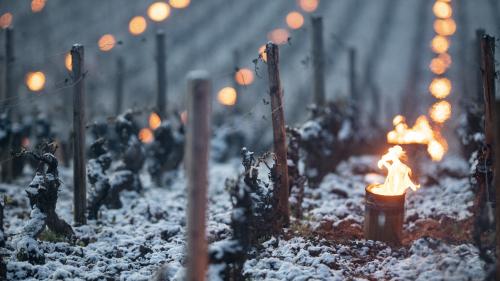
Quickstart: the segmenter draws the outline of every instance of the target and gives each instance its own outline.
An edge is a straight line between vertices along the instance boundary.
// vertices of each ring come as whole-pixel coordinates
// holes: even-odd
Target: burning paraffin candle
[[[375,183],[366,187],[365,200],[365,214],[364,231],[365,239],[382,241],[397,245],[401,244],[402,238],[402,228],[404,220],[404,213],[405,193],[407,189],[417,190],[420,186],[413,183],[410,177],[412,169],[401,161],[405,154],[401,146],[393,146],[378,162],[378,167],[387,169],[388,173],[384,183],[382,184]]]

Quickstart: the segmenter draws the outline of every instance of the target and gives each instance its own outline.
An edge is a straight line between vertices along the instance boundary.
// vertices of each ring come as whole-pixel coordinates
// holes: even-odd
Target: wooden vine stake
[[[9,120],[13,121],[15,117],[15,106],[17,98],[16,94],[13,90],[13,71],[12,71],[14,59],[14,37],[14,32],[12,27],[8,27],[5,31],[5,48],[4,71],[4,98],[8,100],[7,107],[7,112]],[[8,160],[2,164],[2,170],[5,169],[5,173],[3,170],[2,172],[6,178],[2,179],[9,184],[13,179],[13,160]],[[10,158],[9,152],[12,148],[13,138],[13,133],[11,133],[8,142],[8,149],[2,153],[4,158]]]
[[[495,159],[494,174],[494,184],[495,188],[496,202],[500,202],[500,99],[497,99],[495,103],[495,121],[496,127],[494,155]],[[497,260],[496,269],[497,275],[496,280],[500,280],[500,257],[500,239],[500,208],[499,203],[497,203],[495,213],[496,211],[496,246]]]
[[[156,59],[157,65],[157,103],[156,107],[157,113],[162,119],[166,117],[166,113],[167,95],[166,91],[167,87],[166,60],[166,53],[165,34],[163,30],[159,30],[156,34],[156,49],[157,55]]]
[[[115,100],[115,113],[117,117],[121,112],[122,110],[123,99],[124,77],[125,65],[123,57],[119,56],[117,60],[116,79]]]
[[[274,144],[274,152],[276,156],[276,169],[277,183],[275,187],[275,191],[278,199],[278,214],[277,214],[281,221],[277,221],[277,227],[281,228],[282,227],[289,224],[289,206],[288,202],[289,192],[289,185],[287,159],[287,148],[283,103],[283,93],[281,85],[279,70],[279,50],[277,45],[273,43],[268,43],[266,46],[267,62],[271,103]]]
[[[485,34],[481,40],[480,46],[481,48],[481,61],[483,88],[483,94],[485,105],[485,141],[487,146],[492,147],[494,141],[495,133],[494,121],[495,91],[495,66],[494,62],[495,48],[495,38]]]
[[[79,44],[74,44],[71,50],[73,87],[73,118],[74,140],[73,142],[74,158],[74,220],[76,225],[81,225],[86,224],[86,217],[85,213],[86,209],[86,177],[85,154],[85,107],[84,84],[84,78],[85,74],[83,73],[84,65],[84,47]]]
[[[208,179],[208,162],[210,141],[211,111],[211,82],[206,71],[194,71],[188,74],[188,94],[187,98],[188,102],[187,109],[188,115],[186,149],[186,168],[188,196],[187,223],[188,232],[187,281],[198,281],[205,280],[205,273],[207,266],[207,243],[205,237],[205,233]]]
[[[323,30],[323,22],[321,17],[311,17],[312,27],[312,51],[313,73],[313,83],[314,101],[317,106],[325,106],[325,90],[324,67],[324,63]]]

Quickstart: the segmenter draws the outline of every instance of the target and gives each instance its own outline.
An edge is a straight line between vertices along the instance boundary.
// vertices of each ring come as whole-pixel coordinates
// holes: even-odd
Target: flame
[[[149,117],[149,126],[152,130],[156,130],[161,124],[161,119],[159,115],[157,113],[153,112],[152,112]]]
[[[433,12],[436,17],[441,18],[450,18],[452,15],[452,10],[451,5],[445,2],[440,1],[436,1],[434,5],[433,6]]]
[[[259,51],[258,52],[260,57],[260,59],[261,57],[264,62],[267,62],[267,56],[266,49],[266,45],[263,45],[259,47]]]
[[[387,169],[388,173],[384,183],[377,185],[371,189],[371,192],[381,195],[403,195],[408,187],[415,191],[420,187],[420,185],[414,184],[410,178],[412,169],[402,162],[401,163],[401,158],[405,156],[405,153],[401,146],[397,145],[390,148],[386,154],[384,154],[377,164],[380,169],[384,167]]]
[[[456,24],[454,20],[450,18],[446,19],[436,19],[434,23],[434,29],[437,34],[443,36],[450,36],[454,34],[456,30]]]
[[[98,41],[98,46],[100,50],[106,52],[112,50],[116,42],[116,40],[114,36],[110,34],[106,34],[102,36],[101,37]]]
[[[253,72],[250,69],[246,68],[240,68],[235,74],[234,80],[240,85],[244,86],[252,84],[252,83],[254,80]]]
[[[188,7],[190,3],[190,0],[170,0],[169,3],[172,7],[178,9],[182,9]]]
[[[296,11],[291,11],[293,12],[288,13],[286,17],[286,22],[288,26],[292,29],[298,29],[303,26],[304,20],[304,18],[301,13],[300,13]]]
[[[445,98],[451,93],[452,85],[450,80],[446,78],[434,78],[430,85],[429,86],[429,90],[433,96],[439,99],[441,99]]]
[[[426,116],[422,115],[418,117],[413,127],[409,128],[404,117],[400,115],[396,115],[393,120],[394,129],[387,134],[387,142],[393,144],[418,144],[427,145],[427,150],[433,161],[440,161],[447,150],[447,144],[445,139],[441,137],[438,131],[433,130]]]
[[[132,18],[129,23],[129,31],[132,35],[136,36],[141,34],[145,31],[147,27],[147,23],[145,18],[141,16],[136,16]]]
[[[68,71],[72,71],[72,58],[71,53],[67,53],[65,56],[65,66]]]
[[[289,32],[285,29],[281,28],[277,28],[269,32],[267,37],[268,37],[269,40],[277,44],[283,44],[287,43],[289,36]]]
[[[439,75],[444,74],[448,68],[445,61],[444,61],[438,57],[432,59],[430,64],[429,67],[432,73]]]
[[[139,140],[144,143],[149,143],[153,142],[154,138],[154,136],[152,130],[148,128],[144,128],[140,130],[138,136]]]
[[[314,12],[317,8],[319,4],[319,0],[299,0],[298,3],[301,9],[307,12]]]
[[[0,16],[0,27],[3,29],[5,29],[9,27],[12,23],[13,17],[11,13],[7,12],[7,13],[2,14],[2,16]]]
[[[156,22],[160,22],[165,20],[166,19],[167,19],[170,14],[170,7],[167,3],[161,2],[155,2],[150,5],[147,10],[147,13],[150,19]]]
[[[235,89],[231,87],[225,87],[221,89],[218,94],[218,100],[222,105],[231,106],[235,105],[235,104],[237,100],[237,93]]]
[[[29,72],[26,76],[26,84],[29,90],[34,91],[34,92],[41,91],[44,87],[46,79],[44,73],[40,71],[35,71],[37,72]]]
[[[431,47],[434,52],[438,54],[445,53],[448,51],[449,47],[450,44],[448,39],[446,37],[438,35],[437,35],[432,39],[431,43]]]
[[[429,110],[429,114],[432,120],[438,123],[443,123],[450,118],[451,114],[451,105],[449,102],[445,101],[441,101],[434,103]]]
[[[45,7],[46,1],[47,0],[32,0],[31,4],[31,8],[32,12],[36,13],[41,11]]]

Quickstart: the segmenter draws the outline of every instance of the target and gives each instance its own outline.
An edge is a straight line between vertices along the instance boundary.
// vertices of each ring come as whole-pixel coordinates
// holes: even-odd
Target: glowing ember
[[[427,150],[433,161],[440,161],[444,155],[447,149],[447,143],[439,134],[439,132],[433,130],[426,116],[424,115],[419,116],[416,121],[414,126],[410,128],[407,124],[405,118],[400,115],[396,115],[393,120],[394,129],[387,134],[387,142],[393,144],[418,144],[427,145]]]
[[[303,26],[304,21],[304,17],[299,12],[293,11],[294,12],[290,12],[286,17],[286,22],[288,26],[292,29],[298,29]]]
[[[317,8],[319,4],[319,0],[298,0],[298,3],[301,9],[307,12],[314,12]]]
[[[139,140],[144,143],[149,143],[153,142],[154,138],[154,136],[152,130],[148,128],[144,128],[140,130],[138,136]]]
[[[0,26],[2,29],[6,29],[8,27],[12,24],[13,17],[11,13],[7,12],[8,13],[4,13],[1,17],[0,15]]]
[[[98,42],[98,46],[100,50],[105,52],[109,51],[114,48],[116,41],[113,35],[109,34],[105,34],[100,38]]]
[[[46,2],[46,0],[32,0],[31,4],[31,8],[32,12],[36,13],[42,11],[45,6]]]
[[[31,72],[26,75],[26,84],[29,90],[36,92],[41,91],[44,87],[46,79],[44,73],[40,71],[35,71],[37,72]]]
[[[264,62],[267,62],[267,58],[266,47],[265,45],[261,45],[263,46],[259,47],[259,51],[258,52],[260,57],[260,59],[261,57]]]
[[[149,117],[149,126],[152,130],[156,130],[161,124],[161,119],[160,117],[157,113],[153,112],[152,112]]]
[[[443,36],[438,35],[434,37],[431,42],[431,47],[434,52],[439,54],[447,52],[450,44],[448,39],[447,38]]]
[[[65,66],[68,71],[71,71],[72,69],[72,60],[71,53],[67,53],[65,56]]]
[[[410,178],[412,169],[402,162],[401,159],[406,155],[401,146],[396,145],[389,149],[389,151],[376,163],[381,170],[384,166],[387,169],[388,173],[384,183],[378,185],[371,189],[371,192],[381,195],[403,195],[408,187],[415,191],[421,186],[413,183]]]
[[[452,10],[451,5],[445,2],[440,1],[436,1],[434,5],[433,6],[433,12],[436,17],[441,18],[450,18],[452,15]]]
[[[430,85],[429,86],[429,90],[433,96],[439,99],[441,99],[445,98],[451,93],[452,85],[450,80],[446,78],[434,78]]]
[[[439,35],[446,36],[450,36],[454,34],[456,30],[456,24],[454,20],[450,18],[446,19],[436,19],[434,23],[434,28],[435,32]]]
[[[429,114],[432,120],[438,123],[443,123],[450,118],[451,114],[451,105],[449,102],[445,101],[439,101],[432,105],[432,106],[429,110]]]
[[[267,36],[269,40],[277,44],[284,44],[288,41],[289,35],[288,31],[287,30],[282,28],[277,28],[279,29],[275,29],[268,33],[268,36]]]
[[[129,23],[129,31],[132,35],[136,36],[141,34],[145,31],[147,27],[147,23],[145,18],[141,16],[136,16],[132,18]]]
[[[235,89],[231,87],[226,87],[222,89],[221,89],[218,94],[218,101],[223,105],[228,106],[234,106],[237,100],[237,93]]]
[[[235,80],[239,85],[243,85],[244,86],[252,84],[252,83],[254,80],[253,71],[247,68],[240,68],[235,74]]]
[[[167,3],[161,2],[155,2],[148,7],[147,12],[148,15],[150,19],[156,22],[160,22],[165,20],[166,19],[167,19],[170,14],[170,7]]]
[[[173,8],[182,9],[188,7],[190,3],[190,0],[170,0],[169,3]]]

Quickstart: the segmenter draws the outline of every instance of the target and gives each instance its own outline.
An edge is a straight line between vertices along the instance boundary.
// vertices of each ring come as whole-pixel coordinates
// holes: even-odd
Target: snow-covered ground
[[[370,182],[383,179],[376,167],[376,158],[368,156],[351,158],[339,166],[336,173],[328,174],[318,188],[313,190],[307,188],[303,204],[304,216],[303,220],[295,220],[282,236],[272,238],[253,251],[245,265],[244,274],[250,280],[348,280],[480,280],[484,275],[483,262],[479,259],[477,248],[472,245],[468,235],[457,236],[452,239],[446,239],[437,232],[426,229],[426,225],[460,224],[471,219],[470,209],[473,198],[471,187],[468,183],[468,166],[465,161],[452,157],[442,163],[428,165],[429,171],[441,171],[452,176],[443,176],[433,183],[407,195],[404,246],[400,248],[388,246],[379,242],[365,241],[362,236],[364,186]],[[17,261],[12,242],[20,232],[29,215],[29,207],[24,190],[30,180],[29,173],[14,185],[0,184],[0,190],[6,194],[8,203],[5,207],[7,246],[3,251],[7,258],[8,280],[148,280],[161,265],[166,265],[166,273],[173,280],[182,278],[185,254],[186,198],[184,174],[180,171],[171,177],[170,185],[163,187],[155,187],[147,175],[141,175],[145,186],[144,193],[122,192],[124,208],[116,210],[103,210],[99,221],[89,221],[88,225],[74,228],[79,240],[73,245],[66,242],[41,241],[41,247],[46,256],[46,264],[38,265]],[[236,158],[224,164],[212,163],[210,171],[209,209],[207,237],[210,243],[229,237],[231,205],[224,183],[227,177],[234,176],[243,169]],[[62,168],[61,174],[64,183],[61,188],[57,211],[67,222],[72,222],[71,172]],[[212,266],[209,271],[212,279],[219,268]]]

